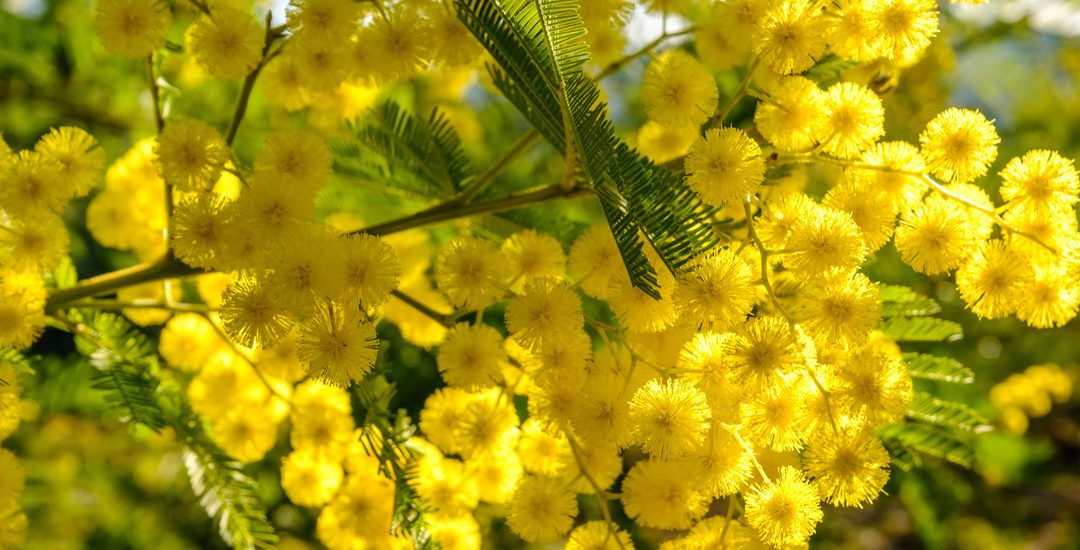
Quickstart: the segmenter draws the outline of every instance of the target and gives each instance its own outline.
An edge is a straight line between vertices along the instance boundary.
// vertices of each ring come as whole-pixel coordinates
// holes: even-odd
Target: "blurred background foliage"
[[[70,337],[50,330],[35,346],[37,376],[25,378],[24,423],[9,443],[28,470],[23,504],[30,521],[28,548],[216,548],[224,546],[188,486],[178,447],[169,435],[128,428],[110,415],[89,381],[91,367],[76,355]],[[822,548],[1080,548],[1080,400],[1075,395],[1021,426],[1014,419],[979,437],[974,471],[939,462],[911,472],[895,471],[885,496],[866,510],[831,509],[811,545]],[[921,63],[895,76],[896,85],[885,97],[888,138],[914,141],[928,119],[948,105],[978,107],[995,121],[1003,142],[993,174],[1009,159],[1035,148],[1057,149],[1072,159],[1080,155],[1080,38],[1080,2],[1065,0],[993,0],[986,6],[943,7],[943,32]],[[103,144],[110,162],[154,130],[144,64],[106,55],[93,34],[91,4],[88,0],[3,0],[0,12],[0,131],[12,148],[28,148],[52,126],[75,125],[87,129]],[[918,276],[902,263],[891,244],[876,255],[867,271],[873,280],[910,286],[942,303],[945,317],[963,324],[965,339],[920,350],[953,356],[975,371],[975,384],[935,388],[940,396],[969,403],[990,418],[1002,419],[990,398],[991,388],[1031,365],[1056,362],[1076,381],[1080,349],[1077,321],[1057,330],[1028,331],[1015,319],[981,322],[964,310],[951,282]],[[248,161],[270,127],[293,119],[335,134],[345,120],[361,114],[380,97],[392,98],[420,114],[440,105],[460,134],[475,166],[485,166],[526,129],[508,105],[483,92],[483,85],[458,74],[435,74],[425,80],[384,90],[353,89],[292,114],[270,107],[264,86],[258,86],[236,148]],[[231,116],[237,83],[208,79],[179,51],[161,60],[169,111],[221,125]],[[392,406],[415,414],[438,382],[431,353],[404,342],[393,326],[384,325],[379,371],[398,387]],[[282,448],[250,467],[285,548],[307,548],[314,539],[314,513],[289,504],[276,481]],[[352,216],[342,224],[379,221],[417,208],[410,199],[339,176],[322,197],[323,211],[346,209]],[[82,278],[136,262],[136,258],[97,246],[83,228],[84,201],[66,212],[76,266]],[[639,60],[605,84],[617,126],[629,133],[643,122],[637,89],[644,63]],[[499,178],[498,193],[556,179],[561,166],[541,146]],[[517,216],[586,219],[594,213],[561,211],[510,214],[487,222],[497,234]],[[499,547],[514,539],[503,526],[486,523],[479,511],[482,527],[495,531],[484,539]],[[729,94],[738,83],[721,75],[721,91]],[[743,102],[735,118],[752,116],[750,102]],[[572,234],[579,225],[560,222],[561,230]],[[824,171],[811,174],[817,180],[835,176]],[[178,17],[174,40],[187,20]]]

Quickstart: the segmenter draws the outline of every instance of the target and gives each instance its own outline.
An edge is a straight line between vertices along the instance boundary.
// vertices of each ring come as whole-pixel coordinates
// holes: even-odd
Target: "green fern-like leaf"
[[[974,372],[955,359],[927,354],[909,352],[903,354],[903,358],[907,365],[912,378],[959,384],[971,384],[974,380]]]
[[[880,327],[883,333],[895,340],[901,342],[929,342],[954,341],[962,338],[962,329],[960,325],[954,322],[931,317],[894,317],[885,320]]]
[[[257,496],[257,484],[243,470],[241,465],[229,458],[200,433],[193,433],[189,428],[184,434],[187,440],[183,459],[194,493],[207,514],[217,520],[220,534],[227,544],[238,550],[248,550],[258,548],[274,548],[277,538]]]
[[[347,175],[379,180],[381,176],[393,175],[388,181],[395,182],[409,191],[429,196],[433,193],[444,196],[460,191],[471,174],[468,158],[461,147],[461,142],[445,115],[435,109],[427,119],[418,118],[392,101],[387,101],[371,111],[369,116],[349,124],[350,138],[331,143],[337,157],[336,170]],[[382,170],[366,156],[372,153],[378,155],[386,165]],[[412,188],[418,183],[424,188]]]
[[[842,77],[844,72],[858,64],[856,62],[843,58],[831,53],[824,56],[813,66],[804,73],[805,77],[818,83],[823,86],[827,86],[839,81]]]
[[[13,366],[16,372],[20,371],[29,374],[33,374],[34,372],[29,360],[23,353],[17,350],[5,348],[0,348],[0,364],[7,364]],[[11,382],[0,377],[0,386],[9,385]]]
[[[970,435],[948,430],[934,425],[915,422],[908,422],[884,427],[879,434],[888,449],[901,448],[908,454],[904,458],[916,457],[915,465],[921,465],[923,456],[935,457],[968,468],[972,467],[975,456]]]
[[[104,392],[104,400],[111,408],[121,411],[125,421],[141,424],[159,432],[166,424],[165,415],[159,403],[158,392],[159,381],[155,374],[157,366],[156,348],[151,340],[120,316],[110,313],[97,313],[87,318],[76,335],[76,347],[88,360],[95,370],[91,378],[92,388]]]
[[[894,317],[910,317],[935,315],[941,311],[940,305],[932,299],[921,295],[906,286],[883,285],[880,289],[880,295],[882,303],[882,315],[887,318]]]
[[[913,399],[906,414],[909,418],[951,430],[960,430],[975,433],[982,433],[991,429],[984,417],[966,405],[955,402],[942,400],[923,392],[917,392]]]

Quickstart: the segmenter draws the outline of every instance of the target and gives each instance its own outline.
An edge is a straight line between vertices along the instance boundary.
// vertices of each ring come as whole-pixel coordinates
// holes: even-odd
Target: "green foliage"
[[[462,148],[460,139],[443,113],[435,108],[426,120],[413,115],[393,101],[388,101],[348,125],[349,138],[337,140],[331,144],[337,157],[335,169],[344,175],[376,182],[383,182],[422,197],[441,196],[445,197],[461,190],[471,175],[469,160]]]
[[[959,340],[963,335],[961,326],[954,322],[931,317],[895,317],[884,320],[880,328],[884,334],[899,342],[934,342]]]
[[[244,473],[241,465],[229,458],[212,443],[204,431],[199,417],[184,404],[178,413],[170,414],[157,372],[160,364],[153,341],[119,315],[105,312],[82,314],[74,326],[76,347],[95,369],[91,377],[92,387],[104,393],[105,402],[113,408],[123,411],[126,421],[142,425],[158,433],[167,426],[172,427],[184,445],[184,461],[194,493],[207,513],[218,520],[220,533],[225,542],[238,549],[269,548],[277,541],[273,529],[257,497],[255,481]]]
[[[953,358],[919,353],[910,352],[902,354],[912,378],[958,384],[971,384],[974,380],[974,374],[972,370]]]
[[[935,300],[917,293],[909,287],[893,285],[883,285],[880,289],[880,297],[882,301],[882,316],[887,318],[896,317],[914,317],[935,315],[941,312],[941,307]]]
[[[980,414],[964,404],[939,399],[924,392],[916,392],[906,414],[909,418],[948,429],[980,433],[991,429],[984,417]]]
[[[217,519],[220,536],[235,549],[274,548],[277,538],[258,498],[256,482],[244,472],[242,466],[219,450],[200,429],[194,413],[188,411],[187,422],[175,427],[185,441],[183,460],[193,490],[201,505],[211,517]]]
[[[951,430],[930,424],[915,422],[906,422],[885,427],[879,434],[885,447],[890,453],[895,464],[905,471],[913,467],[922,466],[927,456],[944,460],[966,468],[971,468],[974,463],[974,450],[970,435],[959,434],[956,430]]]
[[[369,454],[379,459],[381,472],[395,482],[394,510],[392,526],[393,532],[407,534],[417,550],[432,550],[438,547],[425,528],[424,516],[430,511],[426,503],[416,492],[410,483],[415,477],[415,454],[405,443],[416,433],[416,427],[403,409],[394,414],[389,410],[396,391],[395,386],[383,377],[377,375],[351,387],[358,404],[357,410],[362,428],[361,442]]]
[[[858,63],[848,59],[843,58],[832,53],[828,53],[820,58],[817,63],[805,72],[803,76],[818,83],[822,86],[828,86],[841,80],[844,72],[858,65]]]
[[[34,372],[27,357],[19,351],[5,348],[0,348],[0,364],[8,364],[13,366],[18,373],[20,371],[31,374]],[[0,386],[9,385],[11,382],[0,377]]]
[[[158,402],[158,391],[159,381],[153,373],[157,367],[156,348],[153,342],[119,315],[105,312],[97,312],[85,316],[81,324],[76,326],[76,347],[88,360],[95,370],[91,377],[92,388],[103,392],[106,403],[113,408],[122,411],[125,421],[143,425],[159,433],[167,424],[164,412]]]
[[[617,138],[597,83],[582,69],[589,52],[582,38],[586,32],[575,3],[567,0],[506,0],[498,3],[484,0],[457,0],[455,4],[460,18],[497,62],[488,67],[496,86],[554,147],[563,153],[568,166],[565,182],[575,181],[578,167],[597,194],[633,285],[659,299],[656,272],[644,253],[646,245],[655,249],[667,269],[676,272],[696,256],[714,247],[717,241],[711,222],[714,209],[705,206],[679,176],[655,164]]]

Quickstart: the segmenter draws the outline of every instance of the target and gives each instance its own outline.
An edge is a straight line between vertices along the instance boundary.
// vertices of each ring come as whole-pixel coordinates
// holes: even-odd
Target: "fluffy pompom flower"
[[[913,387],[911,377],[898,352],[893,349],[887,349],[872,339],[862,348],[850,354],[837,370],[838,384],[835,394],[848,415],[859,419],[871,428],[901,419],[912,398]]]
[[[225,163],[229,158],[229,149],[216,129],[206,123],[192,119],[172,119],[155,140],[154,153],[154,161],[161,177],[165,182],[183,191],[198,191],[207,189],[217,181]]]
[[[785,381],[774,385],[759,392],[755,398],[745,402],[741,406],[742,422],[750,439],[756,446],[780,452],[800,450],[810,433],[810,420],[805,411],[804,401],[795,390],[797,384]]]
[[[1017,317],[1034,328],[1049,328],[1062,326],[1074,318],[1080,308],[1080,294],[1062,269],[1048,268],[1036,268],[1034,276],[1025,291],[1025,299],[1019,302],[1017,309]]]
[[[753,36],[754,50],[764,63],[777,73],[782,74],[799,73],[811,67],[824,54],[829,25],[828,19],[819,11],[815,12],[810,9],[811,4],[800,2],[771,3],[770,7],[756,23]]]
[[[873,501],[881,492],[889,477],[890,456],[874,433],[867,431],[849,431],[829,432],[812,442],[805,454],[806,470],[819,494],[832,505],[861,507]]]
[[[763,180],[765,167],[760,148],[757,143],[742,130],[734,128],[709,129],[703,140],[696,141],[691,147],[686,160],[687,182],[690,187],[699,194],[706,203],[717,206],[741,202],[746,197],[755,193]]]
[[[578,526],[570,533],[564,550],[621,550],[633,547],[630,537],[626,532],[618,529],[612,530],[614,528],[608,522],[596,520],[584,523]]]
[[[938,31],[937,3],[933,0],[872,0],[867,3],[867,13],[872,33],[876,38],[875,48],[884,56],[904,63],[909,63],[914,60],[927,48]]]
[[[697,483],[688,475],[684,464],[678,461],[667,462],[654,459],[637,462],[630,470],[622,482],[622,502],[627,514],[642,526],[663,529],[688,529],[694,520],[705,514],[709,500],[707,496],[697,490]]]
[[[709,435],[702,446],[696,450],[685,459],[689,472],[707,488],[707,495],[715,498],[738,493],[754,473],[753,458],[735,436],[725,429],[714,425],[710,430]]]
[[[340,464],[330,462],[320,455],[309,450],[295,450],[282,460],[281,471],[281,485],[290,501],[300,506],[317,507],[325,505],[334,495],[340,487],[345,475]]]
[[[503,347],[503,337],[498,331],[487,325],[458,324],[448,332],[446,341],[441,345],[437,357],[438,368],[444,380],[451,386],[478,387],[492,386],[500,376],[502,363],[508,358]]]
[[[378,342],[374,328],[356,307],[344,307],[327,302],[321,307],[317,307],[314,316],[300,325],[297,347],[298,358],[307,366],[310,373],[337,387],[346,387],[360,380],[373,367],[378,351]]]
[[[266,413],[258,408],[244,407],[227,412],[224,416],[214,419],[211,425],[211,434],[213,439],[225,453],[243,464],[253,463],[263,458],[277,440],[277,422],[268,420]]]
[[[44,312],[45,290],[40,280],[35,277],[6,275],[0,278],[0,347],[23,349],[29,348],[44,329],[46,320]]]
[[[225,350],[226,342],[222,341],[215,326],[207,318],[195,313],[183,313],[172,317],[161,331],[158,349],[162,356],[170,366],[187,371],[198,371],[218,352]]]
[[[880,98],[864,86],[850,82],[841,82],[829,87],[824,94],[824,105],[826,113],[822,137],[826,140],[822,151],[840,158],[854,158],[876,142],[884,133],[884,109]]]
[[[138,58],[148,56],[166,43],[166,32],[171,21],[171,16],[168,8],[163,0],[100,0],[97,4],[95,15],[95,31],[108,51],[129,58]]]
[[[30,218],[50,211],[55,212],[63,208],[69,195],[67,187],[60,182],[61,174],[61,165],[40,153],[29,151],[21,151],[5,165],[0,163],[0,203],[7,215]]]
[[[997,155],[997,146],[1000,140],[992,122],[976,110],[953,108],[949,108],[932,119],[920,135],[920,143],[926,164],[931,173],[949,182],[969,182],[985,174]]]
[[[291,0],[287,9],[287,20],[298,41],[315,42],[344,41],[356,30],[360,13],[358,4],[349,0]]]
[[[373,307],[381,304],[387,300],[392,292],[398,285],[401,274],[401,269],[398,258],[393,249],[385,240],[370,234],[351,235],[341,242],[341,249],[343,256],[341,262],[344,273],[346,292],[356,295],[363,307]]]
[[[993,240],[987,244],[959,269],[956,275],[957,289],[970,310],[981,318],[993,319],[1003,317],[1015,312],[1020,302],[1026,299],[1025,290],[1033,275],[1031,259],[1020,253],[1016,248],[1001,240]]]
[[[743,320],[751,311],[756,295],[752,282],[752,272],[750,266],[741,258],[728,249],[723,249],[700,259],[690,270],[678,279],[673,298],[680,312],[681,319],[694,324],[701,330],[724,332]]]
[[[277,131],[268,137],[255,159],[254,166],[256,178],[266,178],[279,177],[284,179],[291,185],[298,186],[308,192],[311,197],[315,196],[331,172],[333,157],[323,138],[313,132],[297,129],[286,129]]]
[[[858,183],[849,180],[833,187],[828,191],[822,201],[824,206],[847,212],[852,218],[863,236],[868,253],[874,252],[882,248],[892,237],[897,218],[893,201],[887,194],[877,189],[871,184]]]
[[[58,183],[67,188],[65,195],[69,197],[77,197],[85,195],[102,181],[105,158],[104,150],[91,135],[81,128],[66,126],[53,129],[39,140],[35,147],[35,151],[58,165],[60,177]]]
[[[591,226],[574,241],[570,251],[568,266],[569,272],[583,291],[594,298],[603,299],[607,296],[609,284],[613,277],[621,275],[624,269],[621,256],[609,227],[607,223],[599,223]]]
[[[819,207],[806,212],[795,221],[791,228],[786,245],[794,251],[784,255],[784,264],[799,276],[809,279],[835,268],[844,269],[854,269],[863,261],[866,251],[863,236],[851,216],[846,212],[826,207]]]
[[[220,311],[223,326],[228,335],[236,342],[247,347],[258,348],[267,348],[273,345],[287,334],[292,326],[293,321],[280,302],[274,289],[264,281],[250,276],[239,276],[225,290]]]
[[[560,243],[549,235],[540,234],[533,230],[525,230],[512,235],[502,243],[502,250],[511,266],[511,273],[519,280],[523,282],[545,277],[558,279],[562,278],[565,270],[566,258]]]
[[[643,450],[660,459],[684,456],[702,444],[709,429],[710,412],[705,394],[692,383],[679,379],[653,379],[635,392],[629,404],[629,418],[632,428],[632,437],[642,445]]]
[[[791,152],[803,151],[811,148],[824,137],[827,115],[824,92],[814,82],[799,75],[781,78],[766,85],[765,91],[772,100],[759,102],[755,110],[754,121],[762,136],[780,150]]]
[[[225,79],[239,79],[249,74],[261,62],[264,32],[254,15],[246,11],[227,7],[213,7],[210,14],[201,16],[190,31],[190,48],[196,62],[214,77]]]
[[[934,275],[957,269],[977,248],[977,236],[967,222],[967,217],[956,202],[941,196],[931,195],[923,202],[916,205],[911,211],[904,215],[896,230],[895,244],[903,260],[918,272],[930,275]]]
[[[0,264],[6,270],[39,273],[52,271],[69,252],[69,235],[66,225],[61,217],[51,213],[44,213],[28,220],[16,219],[7,227],[0,228]]]
[[[226,228],[231,221],[235,210],[230,207],[232,203],[213,193],[201,193],[178,204],[175,209],[170,235],[173,250],[178,258],[190,266],[207,269],[222,267],[219,257],[228,249],[228,234]]]
[[[710,72],[690,55],[680,50],[671,50],[664,53],[649,65],[644,75],[641,94],[647,116],[652,120],[666,126],[699,126],[712,116],[717,107],[718,91],[715,80]]]
[[[774,316],[754,317],[745,324],[737,334],[726,342],[726,360],[731,367],[732,376],[738,383],[746,385],[751,392],[770,387],[780,382],[784,376],[803,364],[803,359],[798,350],[794,331],[783,318]]]
[[[1002,197],[1007,201],[1023,204],[1029,204],[1039,209],[1050,210],[1060,207],[1070,207],[1077,203],[1080,190],[1080,180],[1073,162],[1060,156],[1057,152],[1044,150],[1033,150],[1009,161],[1001,173],[1002,183],[1000,190]]]
[[[690,126],[668,127],[651,120],[645,122],[637,133],[637,147],[640,152],[659,164],[671,161],[686,154],[693,143],[699,139],[699,133],[696,127]]]
[[[580,298],[569,286],[551,279],[541,279],[526,285],[521,296],[513,299],[508,303],[505,315],[507,328],[515,338],[530,345],[545,343],[557,343],[564,339],[570,338],[572,333],[580,329],[584,321]]]
[[[432,45],[428,31],[428,22],[417,11],[404,6],[396,6],[387,17],[378,17],[360,33],[359,43],[369,49],[374,76],[378,82],[390,83],[411,78],[421,72],[430,61]]]
[[[823,516],[818,495],[814,489],[806,480],[802,472],[793,467],[784,466],[779,469],[777,479],[754,487],[745,497],[746,520],[766,544],[776,547],[792,544],[804,544],[813,533]]]
[[[848,273],[842,271],[827,275],[807,289],[800,297],[800,312],[804,318],[802,324],[815,338],[816,342],[826,342],[844,347],[861,344],[866,338],[868,333],[876,327],[881,318],[881,302],[877,286],[861,273]]]
[[[574,519],[578,512],[577,502],[574,494],[566,487],[564,482],[556,478],[541,476],[526,476],[519,483],[509,503],[509,510],[507,520],[509,527],[525,541],[537,543],[555,542],[573,527]]]
[[[454,305],[471,309],[480,309],[490,305],[501,298],[506,289],[505,283],[508,278],[508,265],[499,250],[488,240],[470,237],[460,237],[443,246],[436,261],[435,270],[435,279],[439,287]]]

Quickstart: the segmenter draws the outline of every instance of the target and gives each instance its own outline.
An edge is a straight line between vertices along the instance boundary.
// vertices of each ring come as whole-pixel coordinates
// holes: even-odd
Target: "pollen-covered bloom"
[[[197,191],[207,189],[217,181],[225,163],[229,158],[229,149],[215,128],[204,122],[192,119],[173,119],[168,122],[162,132],[156,139],[154,149],[154,159],[160,175],[165,182],[183,191]]]
[[[764,178],[765,167],[760,148],[757,143],[742,130],[734,128],[710,129],[703,139],[696,141],[691,147],[686,161],[687,181],[690,187],[700,194],[706,203],[717,206],[739,202],[756,192]]]
[[[492,386],[500,376],[502,363],[507,360],[507,355],[503,347],[503,337],[491,326],[480,324],[476,325],[458,324],[449,331],[446,341],[440,347],[437,357],[438,368],[444,380],[451,386],[476,387]]]
[[[46,320],[44,312],[45,292],[40,279],[34,276],[14,276],[9,274],[0,278],[0,347],[19,349],[27,349],[34,342],[44,329]]]
[[[867,13],[872,33],[875,37],[878,51],[886,57],[905,63],[911,63],[927,48],[938,31],[937,3],[933,0],[872,0],[867,3]]]
[[[931,195],[904,215],[896,231],[895,244],[903,260],[916,271],[930,275],[934,275],[953,270],[958,267],[977,250],[978,235],[970,228],[965,214],[956,202],[938,195]]]
[[[782,466],[779,470],[776,479],[755,486],[746,495],[746,519],[764,543],[778,548],[792,544],[797,545],[804,544],[813,533],[823,516],[818,495],[799,469],[789,466]]]
[[[752,308],[756,294],[752,282],[752,270],[746,262],[729,249],[722,249],[697,261],[688,272],[679,277],[673,297],[680,311],[681,318],[696,325],[699,329],[723,332],[728,330],[743,320]]]
[[[228,248],[226,226],[231,222],[234,211],[231,207],[231,203],[220,196],[212,193],[201,193],[178,204],[175,209],[170,236],[176,256],[190,266],[209,269],[219,267],[218,257]]]
[[[820,342],[834,343],[844,347],[859,344],[866,339],[867,335],[880,322],[881,310],[881,303],[877,287],[862,273],[848,273],[841,271],[826,276],[816,283],[807,288],[805,293],[800,295],[800,310],[803,317],[803,326]]]
[[[166,40],[166,32],[171,21],[169,9],[162,0],[100,0],[97,4],[95,14],[95,31],[108,51],[129,58],[145,57],[164,45]]]
[[[1080,181],[1074,163],[1053,151],[1043,150],[1033,150],[1009,161],[1001,173],[1002,183],[1000,190],[1003,199],[1019,204],[1028,204],[1042,210],[1053,210],[1060,207],[1070,207],[1077,203],[1080,190]]]
[[[263,280],[250,276],[240,275],[225,290],[220,312],[224,329],[233,340],[246,347],[263,348],[270,347],[286,335],[294,322],[280,302],[273,288]]]
[[[803,2],[779,2],[771,4],[769,9],[756,22],[753,37],[754,50],[765,64],[778,74],[800,73],[811,67],[824,54],[829,25],[828,19],[819,11],[813,11],[812,4]]]
[[[1015,312],[1020,302],[1026,299],[1025,290],[1033,275],[1031,260],[1006,241],[994,240],[987,244],[959,269],[956,275],[957,289],[970,310],[980,317],[992,319],[1003,317]]]
[[[534,230],[526,230],[511,235],[502,245],[502,251],[510,264],[513,276],[524,282],[539,278],[546,277],[559,279],[563,276],[566,264],[566,257],[560,243],[549,235],[539,233]]]
[[[297,346],[298,357],[306,365],[311,374],[335,386],[346,387],[360,380],[374,365],[378,350],[378,342],[374,328],[357,307],[327,302],[315,309],[315,314],[301,325]]]
[[[826,501],[833,505],[861,507],[873,501],[881,492],[889,477],[890,456],[874,433],[870,431],[856,431],[850,430],[828,431],[810,443],[805,454],[806,469],[814,486]]]
[[[932,174],[950,182],[969,182],[985,174],[997,155],[997,146],[1000,140],[992,122],[978,111],[969,109],[949,108],[932,119],[920,135],[920,144],[927,167]]]
[[[757,105],[754,117],[755,124],[764,138],[782,151],[795,152],[811,149],[817,142],[825,138],[826,118],[827,113],[824,93],[812,80],[799,76],[792,76],[781,78],[765,85],[765,90],[771,101],[761,101]]]
[[[693,521],[705,514],[710,498],[700,491],[698,484],[688,475],[684,463],[677,461],[664,461],[656,459],[639,461],[628,473],[622,483],[622,495],[621,500],[627,514],[642,526],[663,529],[685,529],[690,527]]]
[[[680,50],[671,50],[664,53],[649,65],[643,78],[641,94],[647,116],[652,120],[666,126],[699,126],[712,116],[717,107],[718,91],[715,80],[707,68],[688,54]]]
[[[211,14],[201,16],[190,31],[190,48],[196,62],[213,76],[225,79],[239,79],[250,73],[261,62],[264,32],[252,13],[241,10],[223,6],[211,8]]]
[[[508,267],[504,258],[491,242],[483,239],[470,237],[460,237],[443,246],[436,260],[435,271],[435,279],[440,290],[444,292],[453,304],[470,309],[479,309],[494,303],[505,293],[508,276]]]
[[[67,197],[79,197],[85,195],[102,181],[105,159],[104,150],[90,134],[81,128],[65,126],[53,129],[39,140],[34,150],[45,158],[55,162],[59,169],[60,179],[56,182],[66,188]]]
[[[659,380],[655,378],[638,390],[630,401],[629,416],[633,438],[640,443],[645,451],[660,459],[686,455],[703,442],[709,428],[710,413],[705,394],[691,383],[680,379]]]
[[[841,82],[830,87],[824,92],[825,122],[823,134],[825,142],[823,151],[840,158],[855,158],[879,139],[884,133],[884,109],[880,98],[865,86],[850,82]]]
[[[862,235],[849,213],[827,207],[819,207],[807,212],[793,222],[786,246],[793,251],[783,256],[784,264],[801,277],[812,278],[834,268],[853,269],[863,261],[866,251]]]
[[[541,279],[526,285],[521,296],[513,299],[508,303],[505,314],[507,327],[515,338],[530,345],[541,343],[558,343],[580,329],[584,321],[580,298],[569,286],[551,279]]]
[[[526,476],[520,481],[508,506],[507,522],[511,529],[526,541],[538,543],[555,541],[564,535],[573,527],[574,519],[578,512],[577,502],[575,496],[561,479],[544,476]]]

